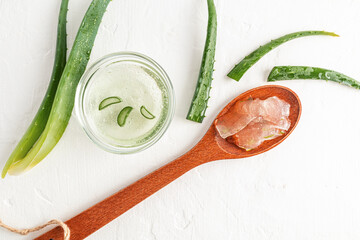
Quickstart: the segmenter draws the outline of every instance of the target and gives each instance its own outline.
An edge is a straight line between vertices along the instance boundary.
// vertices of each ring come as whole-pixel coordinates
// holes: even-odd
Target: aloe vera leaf
[[[299,79],[308,80],[323,80],[336,82],[353,88],[360,89],[360,82],[352,78],[341,73],[335,71],[322,68],[313,67],[305,66],[275,66],[268,77],[268,82],[272,82],[286,80],[295,80]]]
[[[208,101],[210,97],[211,84],[213,79],[214,64],[217,33],[217,18],[216,9],[213,0],[207,0],[208,10],[208,22],[206,42],[201,65],[200,72],[198,79],[197,85],[195,91],[190,108],[187,115],[187,119],[193,121],[201,123],[205,117],[205,113],[208,106]]]
[[[22,159],[26,155],[36,142],[45,128],[53,103],[58,85],[66,63],[67,41],[66,25],[66,21],[68,9],[68,0],[62,0],[60,10],[58,23],[57,36],[56,50],[53,71],[51,76],[49,85],[45,96],[36,115],[25,133],[13,151],[6,163],[3,169],[2,174],[2,178],[4,178],[9,168],[13,163]]]
[[[339,35],[331,32],[321,31],[300,31],[302,32],[297,32],[285,35],[268,43],[254,51],[247,56],[230,71],[227,76],[237,81],[239,81],[244,74],[258,61],[265,55],[272,50],[280,45],[289,41],[295,39],[302,37],[310,36],[323,35],[338,37]]]
[[[11,165],[8,172],[13,175],[16,175],[31,169],[47,156],[59,141],[63,134],[68,124],[73,109],[76,90],[79,81],[85,70],[90,57],[91,52],[98,30],[100,24],[107,7],[111,0],[93,0],[90,5],[84,17],[79,29],[63,73],[61,77],[49,118],[45,128],[40,137],[36,143],[23,159]]]

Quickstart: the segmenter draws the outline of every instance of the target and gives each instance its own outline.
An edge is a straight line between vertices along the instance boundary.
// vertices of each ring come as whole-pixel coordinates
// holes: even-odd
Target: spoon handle
[[[81,213],[66,222],[71,232],[71,240],[80,240],[85,238],[121,215],[156,192],[184,174],[190,170],[206,162],[204,160],[206,152],[195,147],[195,148],[179,158],[173,161],[118,192]],[[57,227],[52,230],[35,239],[38,240],[47,240],[51,239],[56,240],[63,240],[63,231],[61,227]]]

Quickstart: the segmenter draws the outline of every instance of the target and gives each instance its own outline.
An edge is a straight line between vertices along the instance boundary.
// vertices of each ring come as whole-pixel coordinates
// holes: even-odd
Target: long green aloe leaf
[[[272,70],[268,78],[268,82],[272,82],[286,80],[295,80],[299,79],[308,80],[320,80],[331,81],[339,83],[353,88],[360,89],[360,82],[352,78],[341,73],[335,71],[322,68],[303,66],[275,66]]]
[[[19,161],[12,164],[9,169],[9,174],[17,175],[32,168],[36,165],[48,155],[58,142],[62,136],[68,124],[73,109],[76,90],[77,85],[87,66],[97,33],[100,24],[107,7],[111,0],[93,0],[84,17],[79,29],[67,63],[63,72],[56,94],[49,118],[45,128],[39,139],[25,157]]]
[[[217,36],[217,17],[215,5],[213,0],[207,0],[208,10],[208,21],[207,34],[204,52],[203,53],[202,62],[199,75],[197,84],[191,104],[190,108],[187,115],[187,119],[193,121],[201,123],[205,117],[205,113],[208,106],[208,101],[210,97],[211,83],[212,85],[214,67],[215,57],[215,52]]]
[[[67,42],[66,27],[66,22],[68,7],[68,0],[62,0],[60,10],[58,24],[56,49],[54,65],[52,74],[51,78],[46,94],[36,115],[24,135],[15,148],[10,156],[3,169],[2,174],[2,178],[4,178],[9,168],[13,163],[22,159],[26,155],[36,142],[45,128],[53,103],[60,79],[66,63]]]
[[[239,81],[249,68],[250,68],[266,54],[275,48],[288,41],[302,37],[320,35],[334,36],[337,37],[339,36],[335,33],[323,31],[300,31],[302,32],[297,32],[285,35],[268,43],[254,51],[246,57],[229,72],[227,76],[237,81]]]

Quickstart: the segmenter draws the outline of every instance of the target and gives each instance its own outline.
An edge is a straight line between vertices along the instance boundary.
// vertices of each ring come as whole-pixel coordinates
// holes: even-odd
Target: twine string
[[[57,225],[63,228],[64,232],[64,240],[70,240],[70,230],[68,226],[63,222],[59,220],[52,220],[47,223],[33,228],[25,229],[17,229],[12,227],[5,224],[0,220],[0,227],[4,228],[14,233],[16,233],[22,235],[26,235],[30,233],[39,231],[43,229],[48,226],[53,225]]]

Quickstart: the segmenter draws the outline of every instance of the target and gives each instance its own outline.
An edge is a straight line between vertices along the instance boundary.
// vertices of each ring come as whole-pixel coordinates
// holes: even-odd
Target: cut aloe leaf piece
[[[147,119],[153,119],[156,117],[148,110],[147,110],[145,106],[141,106],[140,111],[140,112],[144,118],[145,117]]]
[[[272,70],[268,78],[268,82],[272,82],[286,80],[296,80],[300,79],[305,80],[320,80],[331,81],[339,83],[356,89],[360,89],[360,82],[352,78],[341,73],[335,71],[322,68],[313,67],[305,66],[275,66]]]
[[[123,100],[118,97],[114,96],[106,98],[104,100],[103,99],[99,105],[99,110],[102,110],[109,106],[115,104],[123,102],[121,101]]]
[[[126,121],[129,115],[133,109],[134,108],[130,106],[126,106],[128,107],[123,108],[119,114],[117,120],[118,125],[121,127],[123,127],[126,123]]]

